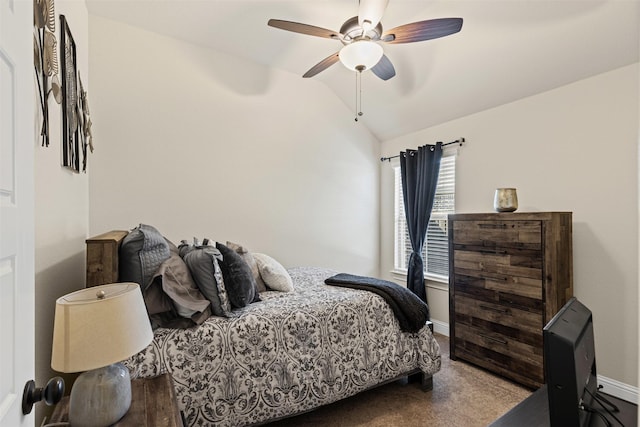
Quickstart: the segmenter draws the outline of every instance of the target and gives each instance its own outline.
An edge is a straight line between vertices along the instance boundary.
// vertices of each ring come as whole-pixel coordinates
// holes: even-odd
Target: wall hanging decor
[[[80,142],[78,112],[78,91],[76,61],[76,48],[74,40],[64,15],[60,15],[62,56],[62,134],[63,166],[67,167],[76,172],[80,172]]]
[[[42,118],[41,132],[42,146],[49,146],[48,98],[50,94],[53,94],[55,100],[59,105],[62,100],[60,82],[58,76],[57,43],[55,35],[55,9],[53,0],[33,0],[34,28],[34,63],[36,74]]]
[[[82,164],[82,171],[86,173],[87,161],[87,148],[93,153],[93,137],[91,129],[92,123],[90,115],[87,92],[84,89],[79,70],[78,72],[79,95],[78,102],[78,113],[80,141],[83,159]]]

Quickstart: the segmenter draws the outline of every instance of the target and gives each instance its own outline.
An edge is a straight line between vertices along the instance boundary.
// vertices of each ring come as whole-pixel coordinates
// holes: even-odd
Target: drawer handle
[[[491,336],[483,334],[480,333],[479,335],[484,338],[501,344],[506,345],[509,343],[505,340]]]
[[[503,314],[509,314],[509,309],[505,308],[499,308],[491,306],[487,306],[482,304],[480,304],[479,307],[484,310],[497,312]]]
[[[509,278],[507,277],[495,277],[487,275],[482,275],[482,274],[478,276],[482,278],[482,279],[496,281],[508,282]],[[484,267],[484,265],[481,266]]]
[[[480,229],[503,229],[507,228],[507,225],[505,224],[490,224],[480,223],[478,225]]]

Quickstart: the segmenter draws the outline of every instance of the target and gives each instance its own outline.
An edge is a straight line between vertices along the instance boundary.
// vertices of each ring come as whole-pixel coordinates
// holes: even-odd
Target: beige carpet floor
[[[441,347],[442,359],[441,371],[434,375],[433,391],[423,392],[417,383],[394,382],[359,394],[355,396],[298,416],[268,424],[268,427],[320,426],[345,427],[363,426],[380,427],[398,426],[403,427],[482,427],[486,426],[531,394],[530,390],[462,361],[452,361],[449,357],[449,341],[447,337],[436,334],[436,338]]]

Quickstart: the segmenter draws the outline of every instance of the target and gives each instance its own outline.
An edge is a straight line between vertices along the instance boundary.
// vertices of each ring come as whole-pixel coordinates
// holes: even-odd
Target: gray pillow
[[[220,251],[213,246],[203,245],[190,245],[183,241],[179,248],[179,253],[186,264],[196,284],[202,293],[211,303],[211,307],[213,315],[227,317],[235,317],[231,310],[231,306],[225,285],[223,275],[218,262],[222,257]]]
[[[169,259],[163,262],[155,275],[154,279],[161,279],[162,289],[171,299],[178,314],[183,317],[188,318],[194,318],[195,323],[200,324],[194,317],[197,313],[203,313],[210,305],[210,301],[207,300],[196,285],[184,260],[176,253],[172,253]]]
[[[226,246],[233,250],[242,257],[243,260],[247,263],[251,270],[256,283],[256,292],[263,292],[267,290],[266,286],[262,278],[261,278],[257,263],[255,259],[251,253],[246,248],[239,244],[227,241]]]
[[[216,247],[222,255],[223,259],[220,265],[223,273],[225,284],[232,306],[239,308],[243,307],[255,301],[260,301],[259,296],[257,300],[256,283],[250,267],[242,258],[242,257],[233,250],[222,244],[217,241]]]
[[[124,282],[134,282],[139,284],[143,292],[150,283],[159,266],[170,257],[170,247],[168,242],[157,229],[149,225],[141,224],[129,233],[123,240],[119,249],[119,281]]]
[[[171,328],[186,328],[201,324],[211,315],[210,302],[201,292],[193,280],[187,266],[177,253],[177,249],[171,254],[170,258],[163,262],[157,271],[151,283],[143,294],[148,313],[153,325]]]

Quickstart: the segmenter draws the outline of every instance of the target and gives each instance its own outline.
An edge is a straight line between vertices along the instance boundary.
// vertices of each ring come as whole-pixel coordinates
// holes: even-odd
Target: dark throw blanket
[[[354,275],[341,273],[325,279],[327,285],[352,288],[373,292],[381,296],[391,308],[399,322],[400,328],[406,332],[417,332],[424,326],[429,317],[429,310],[427,304],[410,290],[395,283],[389,281],[368,277]]]

